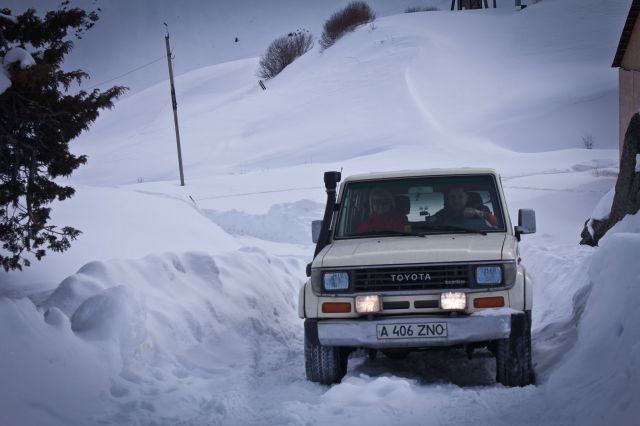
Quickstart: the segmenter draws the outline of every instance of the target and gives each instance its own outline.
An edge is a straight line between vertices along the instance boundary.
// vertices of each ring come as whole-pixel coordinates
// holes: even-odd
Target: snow
[[[308,200],[301,200],[295,203],[279,204],[273,205],[266,214],[255,215],[235,210],[220,212],[213,210],[204,210],[205,215],[232,235],[246,235],[269,241],[288,243],[307,244],[311,239],[311,231],[309,223],[324,214],[324,205]]]
[[[11,86],[11,82],[9,74],[7,71],[9,65],[13,63],[18,62],[21,69],[25,69],[34,65],[35,65],[35,61],[31,55],[25,50],[19,47],[13,47],[7,51],[4,57],[0,57],[1,61],[0,62],[3,66],[0,69],[0,95]],[[1,17],[8,19],[13,17],[2,14]]]
[[[203,404],[225,411],[232,408],[223,401],[216,402],[232,389],[231,375],[222,373],[249,367],[257,372],[269,373],[290,344],[299,347],[297,324],[287,320],[287,313],[294,311],[299,282],[294,276],[304,272],[300,260],[272,257],[258,250],[243,250],[215,256],[206,253],[186,252],[181,255],[151,255],[139,260],[91,262],[69,277],[37,308],[27,298],[16,300],[0,298],[2,320],[0,336],[13,336],[6,345],[1,346],[3,382],[0,392],[2,403],[0,424],[13,424],[17,419],[34,424],[87,424],[102,419],[115,423],[150,422],[156,417],[168,423],[194,416],[190,396],[202,395]],[[89,403],[78,411],[72,405],[85,401]],[[32,387],[42,379],[44,386]],[[141,402],[144,394],[153,398]],[[176,405],[176,398],[188,400]]]
[[[288,67],[262,91],[256,84],[256,57],[193,70],[176,78],[186,186],[179,186],[168,82],[164,82],[119,101],[114,110],[104,112],[90,131],[71,144],[74,152],[88,154],[89,163],[66,181],[78,190],[73,198],[53,205],[52,222],[58,226],[71,225],[83,231],[67,253],[49,255],[25,271],[0,275],[0,424],[418,424],[566,425],[635,424],[640,413],[639,284],[640,215],[625,217],[594,248],[577,245],[584,220],[608,213],[617,171],[617,76],[609,66],[628,10],[629,1],[543,0],[517,12],[512,9],[456,12],[441,11],[386,16],[351,33],[321,54],[317,47]],[[305,266],[311,259],[310,220],[322,218],[325,195],[322,172],[342,169],[344,175],[402,168],[490,166],[500,171],[513,221],[521,207],[536,209],[538,234],[523,236],[520,248],[523,263],[534,278],[533,349],[538,385],[514,389],[495,384],[495,361],[481,350],[470,361],[463,351],[413,353],[404,362],[353,354],[344,382],[328,388],[305,381],[302,321],[297,318],[298,290],[305,280]],[[593,134],[598,149],[585,150],[580,141],[583,134]]]
[[[142,257],[150,253],[194,251],[205,251],[209,253],[217,253],[240,248],[239,244],[219,227],[206,218],[191,202],[150,195],[138,192],[113,188],[101,188],[75,185],[76,193],[71,199],[53,205],[52,221],[59,226],[72,225],[83,232],[66,253],[50,253],[33,268],[28,268],[23,272],[11,272],[3,277],[3,291],[19,294],[50,289],[87,263],[96,260],[107,260],[112,258],[133,259]]]
[[[159,61],[150,66],[114,82],[102,83],[165,55],[164,35],[165,29],[163,22],[167,22],[171,36],[172,49],[176,56],[174,68],[176,75],[208,66],[261,55],[275,38],[300,28],[307,29],[317,37],[321,32],[324,21],[333,13],[346,5],[345,0],[277,0],[276,7],[269,2],[254,0],[217,1],[201,0],[184,0],[179,4],[173,0],[155,0],[153,8],[121,0],[105,2],[100,5],[100,18],[95,27],[86,33],[81,40],[76,40],[74,49],[65,61],[66,69],[82,69],[88,71],[92,79],[84,84],[88,87],[98,84],[103,89],[115,84],[131,87],[131,94],[167,79],[167,61]],[[433,5],[442,10],[449,10],[450,0],[369,0],[369,4],[374,8],[379,17],[401,13],[409,6]],[[56,6],[51,0],[6,0],[2,3],[17,15],[29,7],[35,8],[41,15]],[[73,0],[71,5],[90,10],[95,10],[94,0]],[[498,6],[508,8],[514,5],[498,0]],[[257,86],[257,78],[254,74],[254,81]]]
[[[490,308],[492,309],[487,309],[473,313],[472,316],[497,316],[510,315],[513,313],[519,312],[515,310],[510,308]]]
[[[640,288],[640,266],[635,258],[640,248],[640,215],[636,214],[625,218],[604,236],[600,243],[601,248],[594,254],[589,266],[590,294],[577,330],[578,335],[574,346],[549,381],[549,387],[562,387],[568,384],[583,397],[578,409],[571,396],[558,394],[559,403],[566,403],[573,415],[587,416],[592,424],[611,422],[615,424],[628,424],[640,414],[637,398],[640,393],[640,345],[640,329],[636,326],[640,318]],[[616,395],[615,399],[603,400],[602,395]]]
[[[593,221],[596,220],[602,221],[607,219],[609,217],[613,203],[613,201],[615,194],[615,187],[612,187],[600,200],[596,205],[587,223],[587,227],[588,231],[592,237],[596,234],[593,228]]]
[[[0,94],[1,94],[8,89],[11,85],[11,81],[7,73],[4,69],[5,68],[0,68]]]
[[[0,18],[5,19],[11,21],[9,22],[17,23],[17,18],[9,14],[1,13],[0,14]]]
[[[7,68],[9,64],[13,63],[18,62],[21,68],[21,69],[25,69],[34,65],[35,65],[35,61],[31,55],[24,49],[19,47],[14,47],[9,49],[5,55],[3,61],[4,67]]]
[[[599,220],[604,220],[608,218],[610,213],[614,198],[615,194],[615,189],[613,186],[602,198],[598,203],[591,214],[591,218]]]

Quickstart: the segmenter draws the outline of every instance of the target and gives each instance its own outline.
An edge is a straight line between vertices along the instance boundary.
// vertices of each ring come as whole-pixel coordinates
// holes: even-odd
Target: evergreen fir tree
[[[113,100],[124,92],[124,87],[113,87],[104,91],[97,90],[70,92],[74,83],[80,84],[88,75],[81,70],[65,71],[61,69],[62,60],[73,48],[72,38],[82,38],[83,33],[91,28],[98,19],[97,13],[75,8],[69,9],[65,1],[59,10],[50,11],[41,19],[32,8],[13,19],[0,18],[0,60],[13,48],[20,47],[30,53],[36,64],[24,68],[18,63],[4,64],[12,85],[0,95],[0,243],[0,264],[7,271],[30,265],[30,259],[41,259],[48,250],[61,252],[66,250],[81,231],[69,226],[58,227],[50,223],[50,204],[55,200],[64,200],[75,194],[72,187],[62,185],[55,178],[70,176],[75,169],[86,162],[86,156],[70,154],[68,144],[95,121],[101,109],[113,107]],[[10,15],[11,11],[5,8],[0,13]]]

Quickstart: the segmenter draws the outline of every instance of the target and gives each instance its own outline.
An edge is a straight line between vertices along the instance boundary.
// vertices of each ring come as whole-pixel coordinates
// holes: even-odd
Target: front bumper
[[[383,349],[388,348],[403,348],[444,347],[467,343],[480,342],[508,338],[511,330],[511,314],[506,314],[490,316],[450,316],[446,315],[434,316],[403,316],[368,319],[364,318],[358,319],[307,320],[305,326],[307,337],[316,338],[321,345]],[[390,326],[403,324],[433,322],[446,323],[447,331],[447,337],[435,337],[379,339],[377,335],[377,326],[385,325]]]

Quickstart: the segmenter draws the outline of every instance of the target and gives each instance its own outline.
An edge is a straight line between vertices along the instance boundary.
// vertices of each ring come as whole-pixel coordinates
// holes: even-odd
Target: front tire
[[[327,385],[335,383],[339,383],[346,373],[347,367],[348,353],[344,348],[336,347],[324,346],[318,343],[315,343],[305,336],[305,361],[306,377],[310,381]]]
[[[526,313],[512,316],[511,325],[511,333],[509,338],[500,340],[496,342],[496,381],[506,386],[513,387],[521,387],[533,383],[533,371],[531,357],[531,312],[527,311]]]

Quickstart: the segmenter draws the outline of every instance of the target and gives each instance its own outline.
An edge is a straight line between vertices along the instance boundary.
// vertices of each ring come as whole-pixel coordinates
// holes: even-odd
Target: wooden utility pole
[[[184,177],[182,160],[180,138],[178,120],[177,109],[177,105],[174,82],[172,63],[172,56],[170,46],[168,28],[167,33],[165,37],[167,57],[168,63],[171,91],[172,103],[173,108],[174,122],[176,137],[178,158],[180,178],[181,186],[185,185],[184,181]]]

